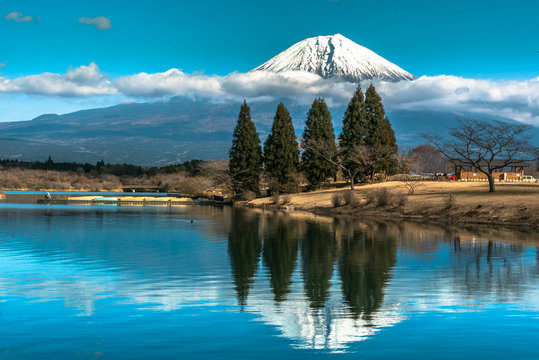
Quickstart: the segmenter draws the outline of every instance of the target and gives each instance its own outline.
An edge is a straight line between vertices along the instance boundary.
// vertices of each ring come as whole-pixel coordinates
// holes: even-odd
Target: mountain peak
[[[412,80],[416,77],[368,49],[337,33],[333,35],[308,38],[295,44],[263,64],[251,71],[257,71],[261,70],[278,72],[287,71],[305,71],[318,74],[324,78],[339,78],[348,81],[355,82],[372,79],[379,79],[387,81]]]

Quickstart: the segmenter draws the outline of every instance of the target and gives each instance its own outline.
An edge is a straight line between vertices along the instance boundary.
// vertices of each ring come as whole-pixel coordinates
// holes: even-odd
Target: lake
[[[273,212],[226,207],[200,206],[175,208],[83,207],[0,203],[0,359],[96,359],[312,359],[456,359],[539,359],[539,242],[536,231],[511,231],[490,227],[470,229],[408,222],[386,222],[363,219],[316,217],[310,214]]]

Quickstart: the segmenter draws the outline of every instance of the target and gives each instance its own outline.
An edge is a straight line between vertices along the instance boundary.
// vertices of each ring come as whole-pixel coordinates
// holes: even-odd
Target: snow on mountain
[[[308,38],[297,43],[251,71],[263,70],[276,72],[291,71],[304,71],[318,74],[324,78],[340,78],[348,81],[355,82],[372,79],[378,79],[389,81],[412,80],[416,77],[368,49],[339,34],[328,36],[321,36]]]

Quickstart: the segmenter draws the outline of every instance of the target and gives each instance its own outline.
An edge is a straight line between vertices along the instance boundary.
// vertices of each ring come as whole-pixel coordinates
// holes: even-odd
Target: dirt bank
[[[408,219],[442,222],[454,224],[494,224],[515,227],[539,227],[539,183],[517,183],[497,184],[496,193],[488,193],[488,184],[484,182],[422,182],[415,190],[414,194],[408,195],[408,188],[404,182],[388,182],[358,186],[353,193],[357,203],[334,207],[333,202],[334,195],[343,195],[348,189],[338,188],[281,196],[277,204],[271,197],[256,199],[238,205],[262,208],[276,208],[307,211],[321,215],[340,215],[365,216],[377,218]],[[389,202],[385,205],[377,205],[377,195],[381,189],[387,189]]]

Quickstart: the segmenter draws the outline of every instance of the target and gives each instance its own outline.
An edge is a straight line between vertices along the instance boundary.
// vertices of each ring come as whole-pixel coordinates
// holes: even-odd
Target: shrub
[[[287,193],[296,193],[300,192],[300,187],[298,181],[294,180],[292,181],[290,181],[282,187],[282,192]]]
[[[360,201],[356,193],[352,190],[347,190],[349,191],[345,191],[342,195],[342,198],[345,205],[349,205],[353,207],[355,207],[359,206]]]
[[[342,195],[343,194],[337,193],[332,196],[332,203],[335,208],[341,206],[344,202],[344,200]]]
[[[396,204],[398,208],[404,208],[408,201],[408,196],[405,194],[401,193],[396,196]]]
[[[385,188],[381,188],[383,189],[379,189],[376,193],[376,205],[380,207],[381,207],[385,206],[389,204],[390,196],[389,191]]]
[[[375,197],[375,192],[371,191],[370,191],[366,193],[365,196],[367,204],[375,204],[376,196]]]
[[[374,175],[373,180],[376,182],[384,182],[386,179],[386,175],[383,173],[378,173]]]
[[[273,204],[278,204],[280,199],[280,196],[279,191],[275,190],[273,190],[271,194],[271,196]]]
[[[273,178],[269,178],[267,182],[269,193],[271,194],[275,192],[282,193],[296,193],[300,191],[299,183],[295,180],[291,180],[284,184],[281,184],[277,179]]]

